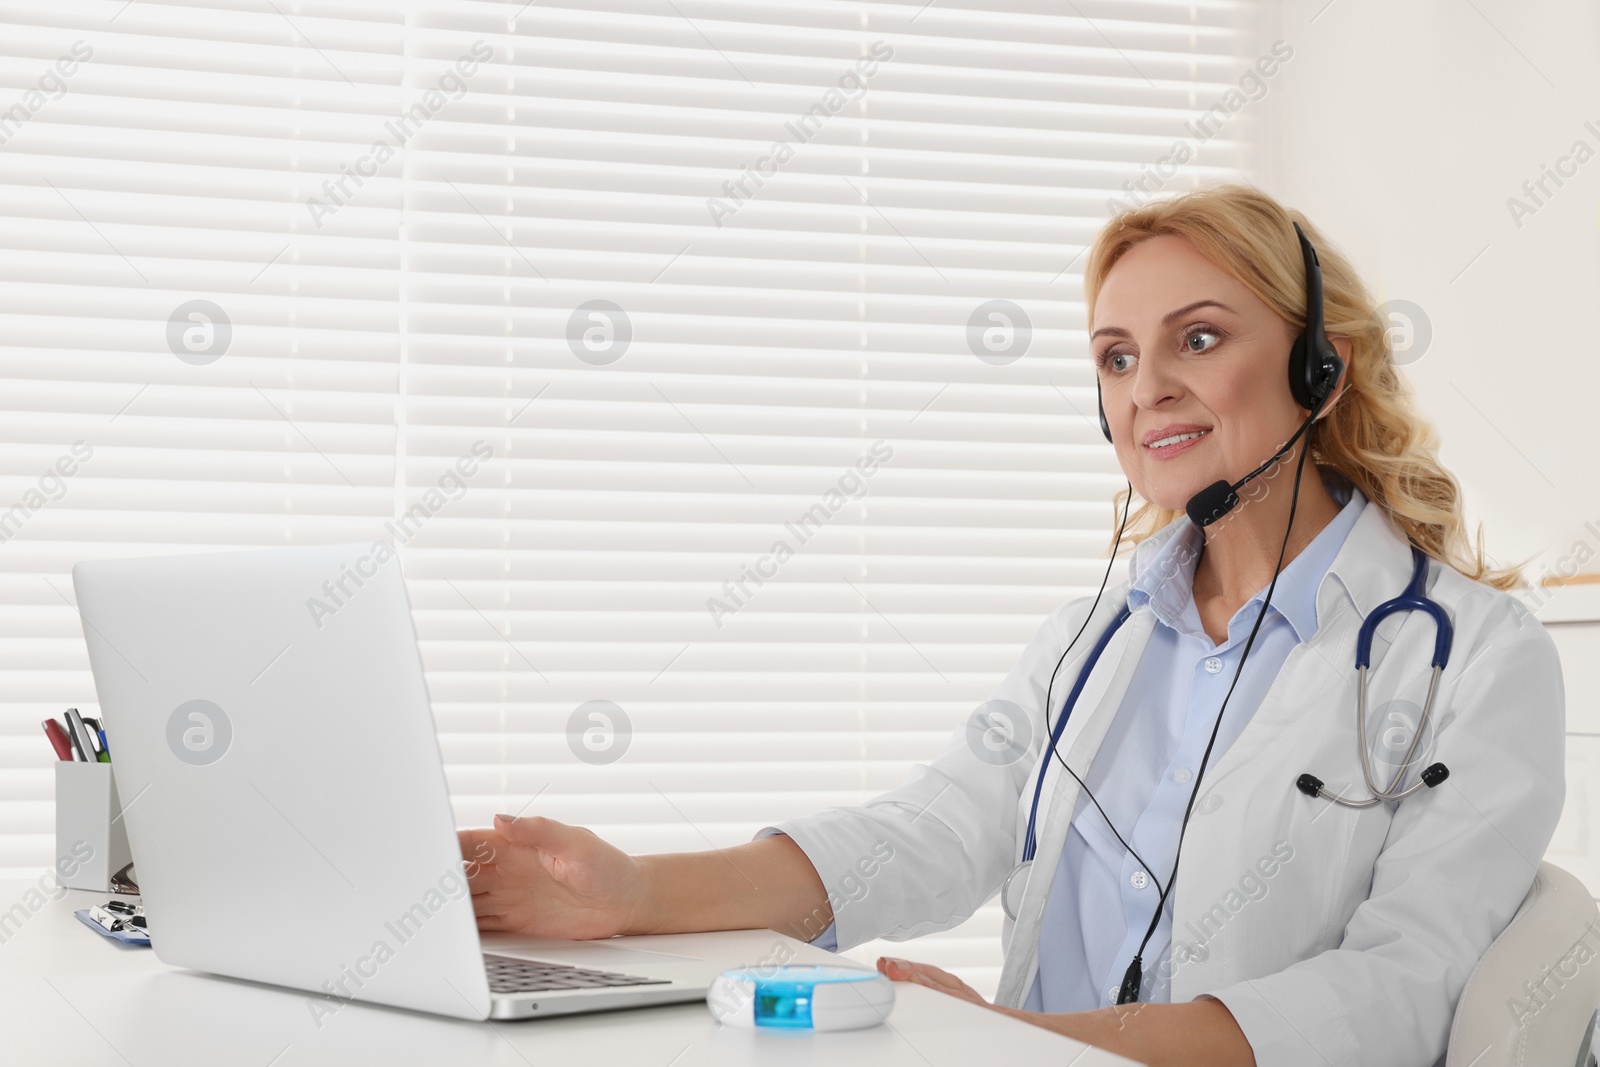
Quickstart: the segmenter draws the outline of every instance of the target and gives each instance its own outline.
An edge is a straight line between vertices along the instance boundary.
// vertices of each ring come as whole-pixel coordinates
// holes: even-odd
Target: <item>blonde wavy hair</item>
[[[1305,269],[1293,223],[1298,222],[1316,248],[1324,280],[1326,332],[1350,339],[1351,350],[1345,390],[1329,413],[1316,424],[1309,461],[1338,472],[1378,506],[1427,555],[1497,589],[1509,591],[1521,585],[1521,564],[1495,569],[1485,559],[1481,523],[1472,542],[1467,535],[1459,484],[1437,458],[1438,434],[1418,412],[1411,388],[1397,373],[1384,317],[1348,260],[1299,212],[1290,210],[1256,188],[1241,184],[1223,184],[1148,203],[1116,214],[1098,234],[1090,250],[1083,280],[1091,333],[1095,300],[1111,269],[1130,248],[1151,237],[1176,234],[1254,293],[1298,333],[1306,323]],[[1183,514],[1145,502],[1130,513],[1123,544],[1131,548]],[[1131,491],[1124,489],[1113,500],[1114,529]]]

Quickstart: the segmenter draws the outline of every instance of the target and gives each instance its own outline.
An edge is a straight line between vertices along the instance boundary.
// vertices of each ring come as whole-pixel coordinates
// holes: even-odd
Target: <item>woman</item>
[[[1564,699],[1553,642],[1511,595],[1517,572],[1490,570],[1466,539],[1459,493],[1392,362],[1384,323],[1350,265],[1301,218],[1252,188],[1227,185],[1144,206],[1115,217],[1092,246],[1084,282],[1105,427],[1140,507],[1124,525],[1135,546],[1126,580],[1101,597],[1076,599],[1048,618],[985,708],[1020,708],[1016,758],[997,758],[965,728],[901,787],[863,805],[791,820],[723,852],[628,857],[585,830],[541,818],[498,818],[492,830],[462,832],[464,853],[495,855],[471,880],[481,928],[561,937],[765,927],[836,948],[952,928],[993,897],[1019,864],[1037,789],[1036,858],[1006,895],[1005,964],[994,1009],[1150,1064],[1430,1064],[1443,1056],[1455,1003],[1472,968],[1524,898],[1563,806]],[[1414,545],[1432,561],[1426,590],[1454,622],[1454,641],[1426,730],[1409,745],[1427,691],[1436,629],[1422,611],[1388,616],[1372,644],[1367,739],[1380,783],[1412,783],[1437,755],[1449,761],[1449,780],[1404,799],[1352,808],[1295,788],[1303,771],[1350,799],[1367,798],[1355,723],[1355,638],[1364,618],[1411,582]],[[1312,302],[1296,222],[1320,254],[1331,381],[1304,407],[1284,374]],[[1294,438],[1293,448],[1239,493],[1245,499],[1215,522],[1197,526],[1183,510],[1206,487],[1243,478]],[[880,971],[980,1003],[983,998],[939,968],[883,958]],[[1128,619],[1104,646],[1051,753],[1050,734],[1094,644],[1124,609]]]

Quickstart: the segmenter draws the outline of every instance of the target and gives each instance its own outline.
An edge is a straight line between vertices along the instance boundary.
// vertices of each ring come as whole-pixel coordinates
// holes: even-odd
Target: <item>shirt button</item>
[[[1205,670],[1209,673],[1216,674],[1222,670],[1223,665],[1221,659],[1217,657],[1209,657],[1204,663]]]
[[[1115,1004],[1120,992],[1120,987],[1114,986],[1107,990],[1108,1003]]]
[[[1188,783],[1192,778],[1192,773],[1188,769],[1180,768],[1174,772],[1174,779],[1180,783]]]
[[[1143,890],[1149,883],[1149,878],[1146,872],[1141,870],[1133,872],[1130,878],[1130,883],[1133,888],[1137,890]]]

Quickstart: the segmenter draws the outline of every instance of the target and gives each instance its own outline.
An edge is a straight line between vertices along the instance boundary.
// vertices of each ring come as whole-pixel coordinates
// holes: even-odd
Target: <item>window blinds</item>
[[[394,511],[401,486],[397,453],[399,173],[372,184],[338,233],[312,225],[304,202],[401,104],[404,70],[402,11],[348,4],[140,3],[0,4],[0,421],[0,569],[5,622],[0,636],[0,870],[30,873],[53,861],[53,771],[40,748],[40,720],[75,705],[89,714],[95,698],[68,571],[80,559],[359,539]]]
[[[945,1],[907,3],[596,0],[163,4],[0,5],[0,103],[28,113],[0,111],[0,356],[4,385],[3,502],[43,500],[0,545],[5,693],[0,708],[0,867],[21,874],[51,860],[51,775],[38,720],[93,698],[67,571],[80,558],[384,538],[400,544],[459,821],[524,810],[586,825],[629,851],[700,849],[742,842],[765,823],[892,788],[981,702],[1048,611],[1098,587],[1118,467],[1098,432],[1082,327],[1081,254],[1115,197],[1127,202],[1233,169],[1239,125],[1184,126],[1240,89],[1234,3]],[[992,986],[1000,915],[994,906],[920,954]],[[45,482],[45,469],[77,448],[76,473]]]

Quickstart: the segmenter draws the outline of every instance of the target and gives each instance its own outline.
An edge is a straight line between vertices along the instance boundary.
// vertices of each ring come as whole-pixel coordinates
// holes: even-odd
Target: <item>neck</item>
[[[1301,481],[1293,528],[1284,547],[1284,531],[1288,524],[1297,455],[1291,454],[1241,491],[1243,499],[1232,512],[1204,529],[1205,543],[1194,574],[1194,596],[1220,599],[1227,603],[1242,604],[1271,583],[1281,547],[1284,568],[1333,520],[1342,508],[1327,490],[1309,457]]]

